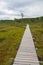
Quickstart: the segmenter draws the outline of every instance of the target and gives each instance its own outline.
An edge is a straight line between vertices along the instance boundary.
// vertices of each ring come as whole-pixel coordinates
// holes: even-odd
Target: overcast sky
[[[43,16],[43,0],[0,0],[0,19],[9,19],[20,18],[21,16],[21,12],[23,12],[25,18],[26,17],[31,18],[36,17]]]

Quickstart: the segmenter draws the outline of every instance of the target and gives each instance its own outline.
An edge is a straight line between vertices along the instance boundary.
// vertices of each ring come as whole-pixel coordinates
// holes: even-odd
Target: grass
[[[35,43],[36,50],[38,57],[39,61],[43,61],[43,25],[42,27],[43,23],[39,23],[41,22],[34,24],[35,23],[30,24],[30,28],[33,36],[33,39]],[[40,63],[40,65],[43,65],[43,63]]]
[[[35,45],[36,50],[39,61],[43,61],[43,17],[38,17],[40,18],[32,18],[28,19],[28,18],[21,20],[23,19],[17,20],[16,18],[14,22],[14,20],[8,20],[2,21],[4,20],[0,21],[0,65],[12,65],[15,57],[17,53],[21,40],[26,26],[24,25],[29,24],[30,26],[30,27],[33,38]],[[43,65],[43,63],[40,63],[40,65]]]
[[[12,25],[14,26],[5,24],[0,24],[0,65],[12,65],[14,59],[17,53],[17,51],[19,47],[21,41],[25,28],[25,26],[21,25],[22,26],[16,25]]]

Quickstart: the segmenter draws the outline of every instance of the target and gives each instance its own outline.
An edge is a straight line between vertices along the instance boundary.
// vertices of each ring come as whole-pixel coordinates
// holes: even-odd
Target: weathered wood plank
[[[34,44],[30,30],[29,25],[27,25],[26,29],[23,36],[20,47],[19,48],[18,52],[14,61],[13,65],[39,65],[39,63],[36,52]]]

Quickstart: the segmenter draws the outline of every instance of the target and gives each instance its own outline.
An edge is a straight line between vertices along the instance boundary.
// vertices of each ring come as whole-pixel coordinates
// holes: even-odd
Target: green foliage
[[[39,23],[41,22],[34,24],[35,23],[30,24],[31,31],[33,36],[33,39],[35,43],[35,47],[38,49],[36,50],[39,61],[43,61],[43,27],[42,26],[43,22]],[[40,65],[43,65],[43,63],[40,63]]]
[[[34,43],[35,41],[35,47],[37,48],[36,52],[37,50],[37,54],[40,61],[43,61],[43,17],[38,17],[40,18],[31,18],[27,19],[29,18],[22,19],[8,20],[0,20],[0,65],[12,65],[15,57],[17,53],[21,40],[26,26],[28,23],[30,26],[30,27],[33,37]],[[40,64],[43,65],[43,63]]]
[[[20,19],[16,19],[16,23],[17,22],[25,24],[27,24],[30,23],[28,24],[37,23],[41,22],[40,23],[42,22],[43,24],[43,17],[39,17],[37,18],[28,18]]]
[[[19,26],[15,25],[14,26],[12,25],[13,26],[6,24],[0,24],[0,65],[12,65],[14,59],[17,53],[17,51],[19,47],[21,41],[25,28],[25,26],[21,25],[22,26],[18,25]]]

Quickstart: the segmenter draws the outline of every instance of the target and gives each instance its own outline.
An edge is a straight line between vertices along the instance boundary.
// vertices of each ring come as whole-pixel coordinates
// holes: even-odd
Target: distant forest
[[[38,17],[36,18],[24,18],[20,19],[8,20],[0,20],[0,24],[3,23],[10,24],[15,25],[13,24],[20,23],[25,24],[34,22],[35,23],[41,22],[40,23],[42,22],[43,24],[43,17]]]

